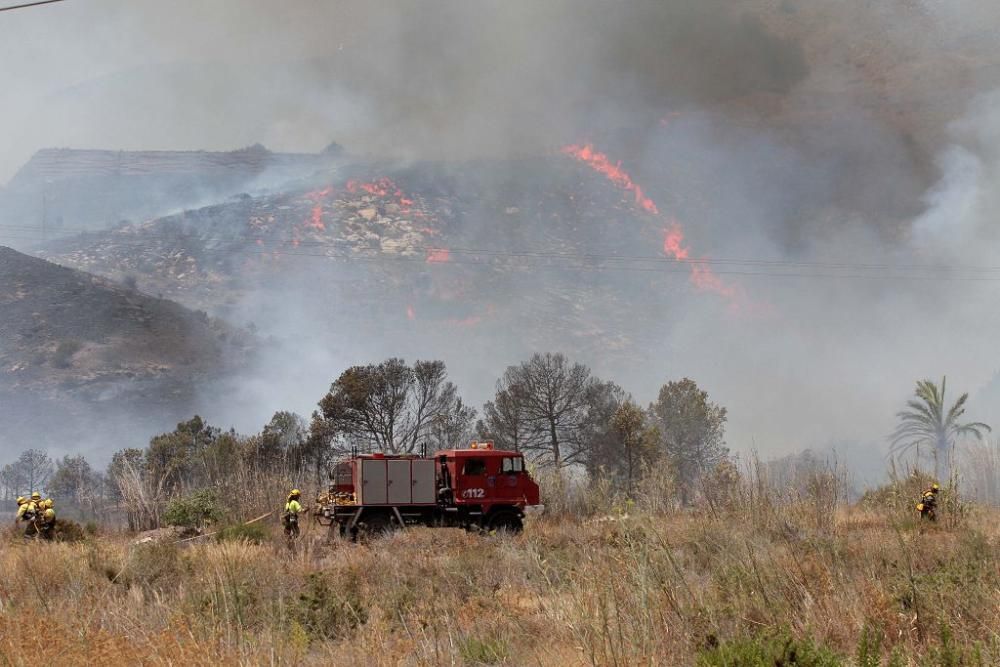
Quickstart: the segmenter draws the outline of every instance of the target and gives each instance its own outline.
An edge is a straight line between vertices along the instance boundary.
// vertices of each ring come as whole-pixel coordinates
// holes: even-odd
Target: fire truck
[[[378,454],[354,455],[334,466],[330,490],[317,498],[315,517],[321,524],[339,531],[340,535],[355,538],[360,534],[375,534],[412,525],[451,526],[474,530],[518,532],[522,530],[525,512],[540,506],[539,488],[526,469],[523,456],[519,452],[494,449],[492,442],[472,442],[468,448],[440,450],[431,456]]]

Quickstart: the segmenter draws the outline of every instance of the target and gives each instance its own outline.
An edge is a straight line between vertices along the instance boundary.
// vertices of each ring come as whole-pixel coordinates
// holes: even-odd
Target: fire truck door
[[[401,460],[390,460],[387,462],[388,472],[388,484],[387,495],[389,504],[409,504],[411,501],[411,461],[407,459]]]
[[[495,496],[499,499],[517,501],[522,499],[523,493],[521,482],[523,474],[523,459],[519,457],[504,457],[501,462],[500,471],[495,478]]]
[[[476,458],[466,458],[462,463],[458,476],[458,483],[456,489],[456,500],[467,503],[473,503],[487,498],[488,493],[487,468],[485,459]]]

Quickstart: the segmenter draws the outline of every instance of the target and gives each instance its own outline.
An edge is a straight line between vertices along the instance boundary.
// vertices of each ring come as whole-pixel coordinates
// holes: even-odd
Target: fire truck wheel
[[[363,531],[366,537],[371,538],[379,537],[391,531],[395,527],[389,515],[382,513],[374,513],[366,516],[362,519],[363,527]]]
[[[514,512],[510,511],[499,511],[491,516],[488,521],[488,527],[490,531],[505,531],[511,533],[520,533],[523,529],[523,523],[521,517]]]

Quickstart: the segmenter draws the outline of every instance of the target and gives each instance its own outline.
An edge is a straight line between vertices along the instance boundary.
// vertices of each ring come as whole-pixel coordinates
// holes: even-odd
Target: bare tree
[[[461,398],[457,398],[453,404],[448,405],[448,409],[444,412],[438,413],[431,419],[429,433],[430,444],[437,449],[457,448],[471,440],[471,426],[477,411],[463,402]]]
[[[92,513],[95,509],[96,502],[103,494],[103,481],[83,455],[71,456],[66,455],[55,463],[55,471],[48,485],[50,493],[60,502],[74,504],[81,512],[89,506]]]
[[[15,462],[6,466],[3,471],[4,484],[13,495],[24,495],[44,490],[53,473],[54,469],[52,461],[45,451],[37,449],[29,449],[22,452]]]
[[[481,437],[494,440],[499,448],[513,451],[530,450],[537,446],[540,433],[528,414],[524,389],[516,380],[508,377],[513,371],[509,368],[503,379],[498,380],[495,399],[486,403],[483,408],[484,418],[477,423],[477,431]]]
[[[534,354],[529,360],[508,368],[498,386],[498,394],[505,391],[520,401],[519,406],[531,426],[532,438],[519,444],[521,451],[532,452],[558,467],[585,461],[586,453],[583,436],[583,430],[588,414],[588,390],[594,382],[588,368],[580,364],[570,364],[562,354]]]

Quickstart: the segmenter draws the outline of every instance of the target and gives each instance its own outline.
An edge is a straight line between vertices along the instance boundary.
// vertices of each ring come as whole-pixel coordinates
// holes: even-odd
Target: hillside
[[[12,438],[22,424],[27,430],[49,407],[64,415],[63,428],[76,418],[86,419],[104,414],[132,411],[131,419],[167,414],[166,421],[189,410],[199,381],[239,368],[251,353],[252,337],[216,320],[166,300],[150,297],[121,285],[0,247],[0,392],[6,438]]]
[[[142,220],[178,210],[225,199],[243,192],[264,189],[271,185],[301,179],[330,166],[338,159],[339,149],[335,144],[321,154],[275,153],[258,144],[244,149],[222,152],[200,151],[126,151],[53,148],[40,150],[15,174],[6,188],[0,189],[0,223],[57,235],[79,229],[108,227],[124,220]]]

